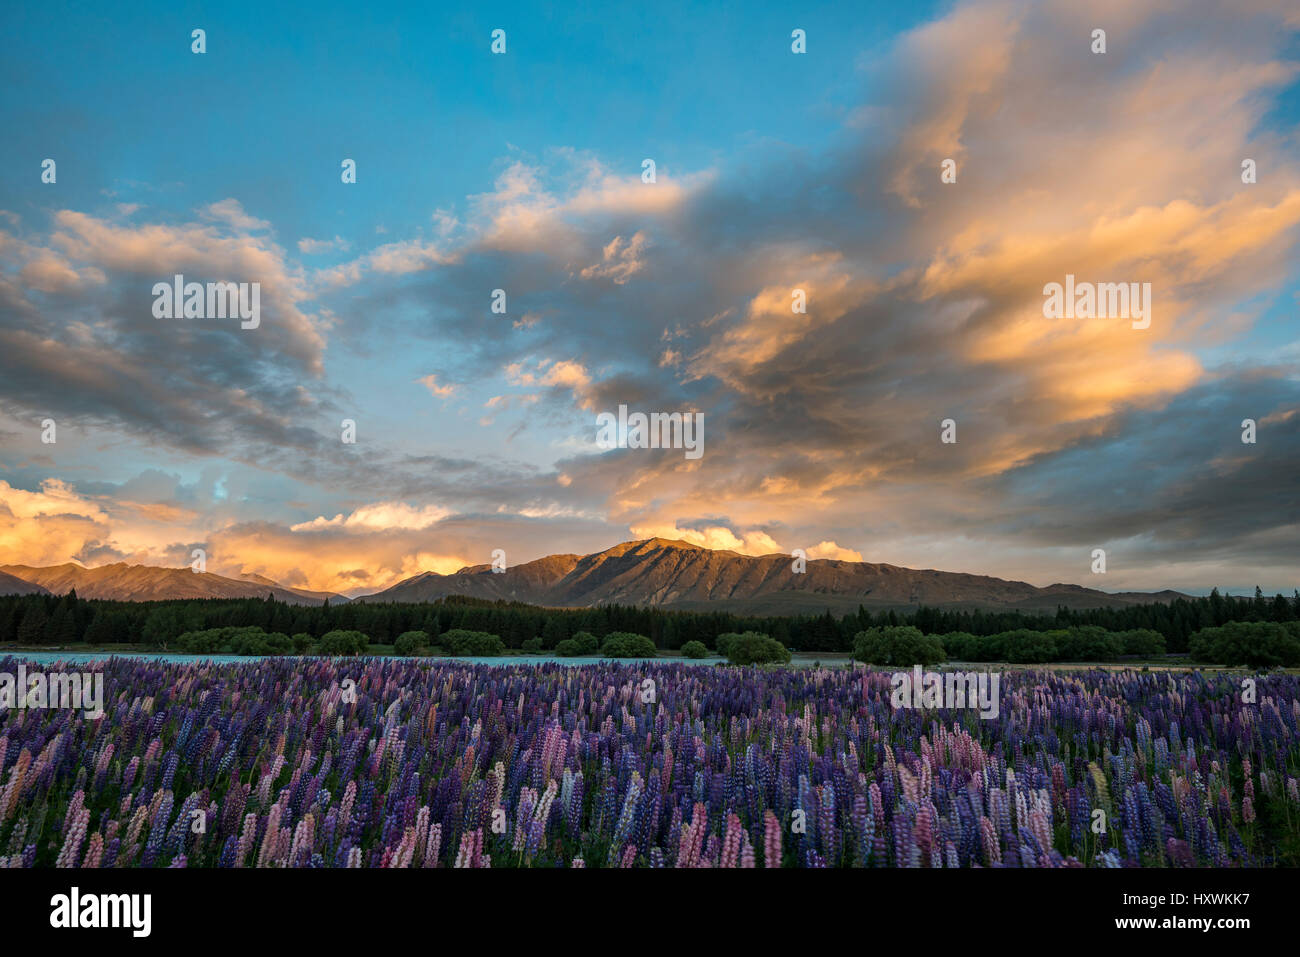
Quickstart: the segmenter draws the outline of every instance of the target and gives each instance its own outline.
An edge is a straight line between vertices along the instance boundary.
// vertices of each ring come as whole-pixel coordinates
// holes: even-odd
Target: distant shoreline
[[[1164,657],[1098,661],[1028,663],[947,661],[928,667],[940,671],[958,668],[977,671],[1016,670],[1086,671],[1090,670],[1187,672],[1300,673],[1300,668],[1255,669],[1193,663],[1184,655],[1175,654]],[[251,663],[268,659],[321,658],[355,657],[322,655],[247,655],[191,653],[133,646],[24,646],[0,645],[0,656],[54,655],[134,657],[144,659],[165,657],[174,664],[218,660],[222,663]],[[532,664],[569,664],[575,667],[589,665],[599,661],[637,663],[649,662],[684,663],[699,666],[728,665],[725,659],[715,655],[702,659],[691,659],[673,652],[662,652],[653,658],[618,658],[596,655],[573,657],[517,652],[496,656],[405,656],[378,649],[374,653],[356,656],[360,658],[391,658],[401,660],[499,665]],[[795,652],[788,665],[775,667],[807,668],[819,665],[841,667],[849,665],[866,669],[868,665],[853,661],[850,652],[799,653]],[[877,666],[870,670],[894,672],[894,666]]]

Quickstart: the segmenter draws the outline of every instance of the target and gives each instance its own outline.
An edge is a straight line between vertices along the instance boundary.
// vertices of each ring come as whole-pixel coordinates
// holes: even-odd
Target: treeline
[[[992,635],[979,636],[968,633],[926,634],[911,626],[869,628],[855,636],[854,659],[870,664],[899,666],[928,665],[948,661],[1030,664],[1054,662],[1113,662],[1125,657],[1158,658],[1166,653],[1163,637],[1148,628],[1114,633],[1096,626],[1082,626],[1046,631],[1018,630]],[[1242,621],[1206,628],[1193,634],[1189,643],[1190,657],[1196,662],[1229,666],[1272,667],[1294,667],[1300,664],[1300,622]]]
[[[1234,622],[1300,622],[1300,595],[1265,597],[1258,588],[1253,599],[1221,595],[1215,590],[1209,596],[1119,608],[1083,610],[1059,609],[1055,614],[945,610],[923,607],[910,611],[871,612],[863,608],[845,615],[747,616],[723,612],[666,611],[658,608],[612,605],[588,609],[549,609],[517,603],[455,597],[425,603],[348,603],[310,607],[266,599],[198,599],[158,602],[134,602],[79,599],[73,592],[63,596],[0,596],[0,644],[17,643],[22,645],[133,644],[166,649],[181,633],[218,628],[258,627],[267,632],[318,638],[332,631],[361,631],[375,644],[391,644],[406,631],[423,631],[434,639],[450,629],[498,634],[507,648],[519,648],[536,638],[549,651],[582,631],[601,638],[618,631],[648,636],[657,648],[675,650],[694,640],[714,649],[719,634],[753,632],[768,635],[797,652],[850,652],[857,634],[869,628],[911,626],[927,634],[963,633],[983,637],[1023,630],[1037,633],[1092,625],[1111,632],[1154,631],[1163,637],[1168,653],[1186,653],[1193,633]]]

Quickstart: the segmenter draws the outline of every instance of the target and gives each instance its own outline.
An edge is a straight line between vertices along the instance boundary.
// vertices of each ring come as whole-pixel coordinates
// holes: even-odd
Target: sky
[[[374,8],[351,4],[142,4],[106,13],[86,4],[14,3],[0,16],[0,564],[186,564],[200,547],[211,571],[357,595],[425,571],[451,572],[504,550],[508,564],[657,536],[750,554],[782,552],[1128,590],[1290,591],[1300,584],[1300,8],[1289,2],[969,2],[942,4],[474,4]],[[158,318],[154,286],[179,274],[198,282],[258,283],[261,315],[255,329],[226,318]],[[1071,275],[1092,283],[1151,283],[1150,326],[1113,316],[1048,318],[1043,287]],[[597,416],[628,410],[703,415],[703,455],[672,448],[601,447]]]

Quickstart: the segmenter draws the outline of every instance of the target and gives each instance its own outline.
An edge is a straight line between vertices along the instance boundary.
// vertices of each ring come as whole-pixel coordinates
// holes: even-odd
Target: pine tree
[[[49,643],[61,646],[72,644],[76,638],[75,627],[75,620],[65,597],[56,607],[55,611],[46,626],[46,638]]]
[[[17,641],[24,645],[39,645],[45,643],[46,628],[48,620],[43,601],[38,601],[33,603],[24,615],[17,632]]]
[[[109,643],[113,640],[113,631],[109,613],[101,610],[96,612],[85,632],[84,640],[93,646],[99,647]]]

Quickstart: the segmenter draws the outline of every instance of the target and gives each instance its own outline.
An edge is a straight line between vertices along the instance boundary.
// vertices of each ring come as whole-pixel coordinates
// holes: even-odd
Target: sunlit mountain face
[[[1300,12],[1293,3],[974,2],[877,8],[852,18],[835,2],[732,13],[723,4],[658,4],[609,12],[465,5],[407,12],[400,27],[351,4],[231,5],[210,15],[150,2],[108,15],[61,3],[0,11],[0,104],[0,567],[148,565],[198,569],[227,591],[270,581],[306,600],[372,594],[419,576],[554,557],[559,582],[575,562],[624,542],[657,539],[756,557],[876,563],[1110,591],[1292,591],[1300,581],[1300,228]],[[706,575],[691,585],[705,602],[721,595]]]

